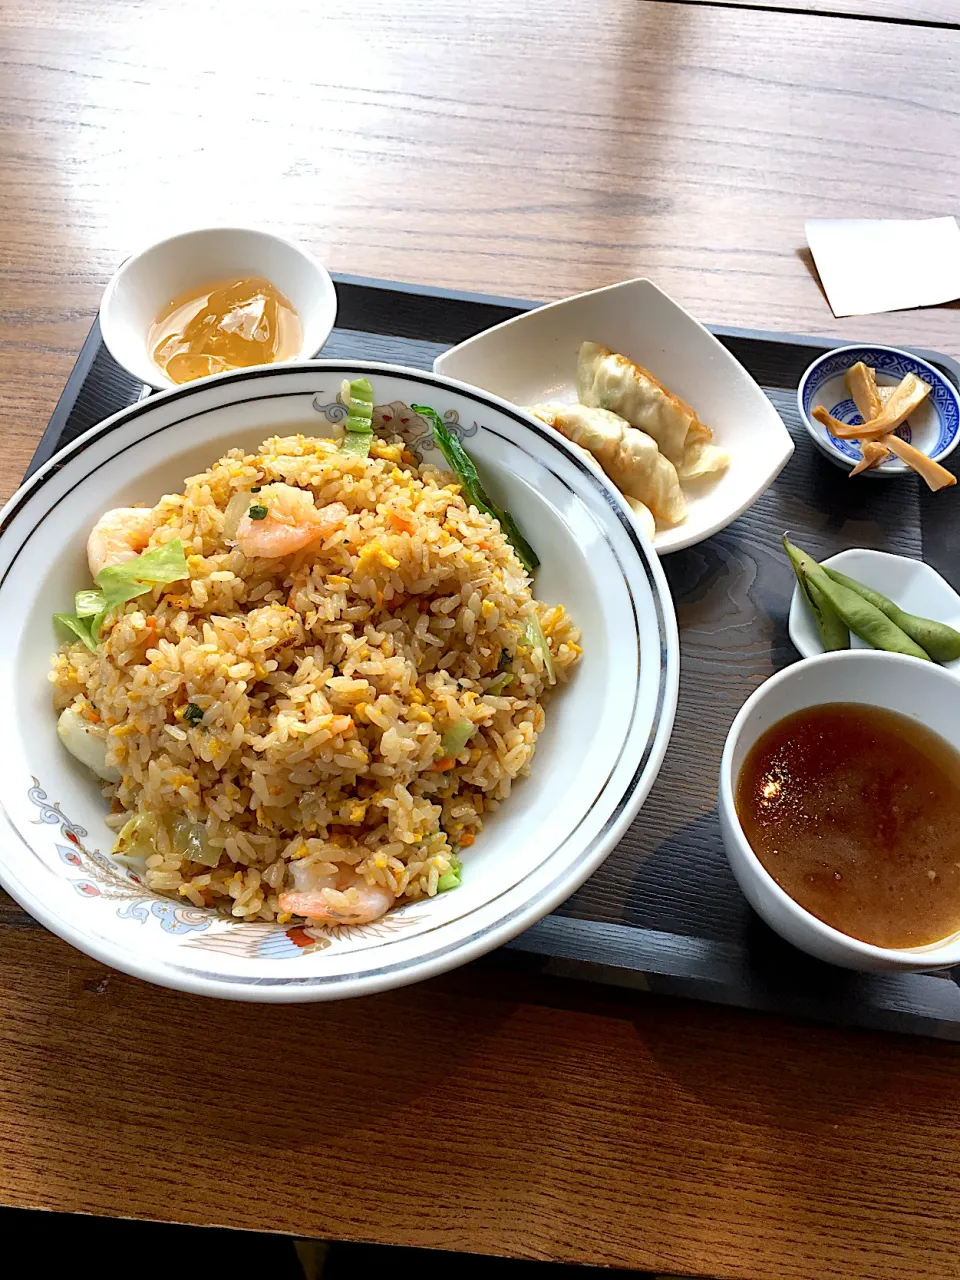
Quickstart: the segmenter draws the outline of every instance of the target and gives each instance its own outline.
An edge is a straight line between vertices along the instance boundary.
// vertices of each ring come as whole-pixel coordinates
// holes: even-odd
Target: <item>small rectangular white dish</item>
[[[675,394],[686,400],[714,433],[714,443],[730,452],[730,465],[722,475],[684,486],[690,509],[683,523],[657,530],[654,547],[661,554],[691,546],[724,528],[750,507],[770,485],[793,453],[794,443],[771,402],[748,372],[710,332],[649,280],[640,278],[570,297],[516,317],[463,342],[435,359],[435,371],[490,391],[522,407],[549,401],[575,403],[577,354],[582,341],[597,342],[643,366]]]

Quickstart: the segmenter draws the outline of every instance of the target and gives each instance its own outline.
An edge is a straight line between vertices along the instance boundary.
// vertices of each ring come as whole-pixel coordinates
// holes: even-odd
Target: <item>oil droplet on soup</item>
[[[799,711],[773,725],[749,751],[736,784],[736,810],[746,837],[765,869],[796,902],[827,924],[856,939],[886,948],[919,947],[945,938],[960,929],[960,756],[946,741],[907,716],[858,704],[832,703]]]
[[[196,287],[169,302],[154,321],[148,336],[148,347],[157,366],[178,384],[223,371],[286,360],[298,354],[302,343],[301,320],[287,298],[263,277],[237,278]]]

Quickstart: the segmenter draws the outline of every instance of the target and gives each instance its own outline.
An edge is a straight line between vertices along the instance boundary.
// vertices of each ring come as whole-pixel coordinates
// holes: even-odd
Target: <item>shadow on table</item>
[[[172,1280],[192,1280],[219,1274],[238,1280],[348,1280],[407,1263],[420,1280],[448,1280],[454,1269],[458,1280],[546,1280],[571,1275],[653,1280],[644,1273],[457,1254],[441,1251],[378,1246],[294,1241],[287,1237],[218,1228],[197,1227],[0,1208],[0,1232],[6,1257],[21,1257],[19,1274],[33,1274],[65,1280],[90,1266],[100,1280]]]
[[[256,1233],[27,1210],[0,1208],[0,1234],[6,1259],[21,1258],[8,1274],[64,1280],[88,1270],[100,1280],[173,1280],[186,1280],[223,1274],[237,1280],[256,1276],[262,1280],[305,1280],[293,1240]],[[158,1190],[157,1212],[162,1212],[162,1190]]]
[[[408,1264],[418,1280],[449,1280],[452,1273],[460,1280],[486,1280],[495,1276],[497,1280],[560,1280],[564,1277],[589,1277],[602,1275],[613,1280],[619,1277],[632,1280],[653,1280],[649,1273],[587,1266],[516,1260],[410,1248],[388,1248],[380,1246],[348,1245],[330,1245],[327,1251],[324,1266],[316,1280],[355,1280],[356,1276],[376,1275],[378,1267]]]

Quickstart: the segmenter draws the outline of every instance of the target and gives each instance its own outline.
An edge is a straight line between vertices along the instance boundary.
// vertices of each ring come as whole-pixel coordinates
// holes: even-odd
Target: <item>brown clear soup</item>
[[[744,762],[736,786],[736,810],[746,837],[765,869],[794,900],[818,918],[851,937],[888,949],[928,945],[960,930],[960,756],[946,741],[909,717],[859,704],[833,703],[802,710],[776,723],[756,742]]]

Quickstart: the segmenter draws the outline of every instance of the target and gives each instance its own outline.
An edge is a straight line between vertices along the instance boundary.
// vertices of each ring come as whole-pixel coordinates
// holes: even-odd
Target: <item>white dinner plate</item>
[[[8,826],[0,847],[0,881],[26,909],[67,941],[117,968],[168,986],[237,999],[284,1001],[335,998],[412,982],[464,962],[504,942],[554,908],[599,866],[639,810],[659,770],[671,732],[677,697],[679,650],[672,602],[660,563],[593,462],[544,427],[487,394],[428,373],[354,361],[319,361],[275,369],[264,367],[223,375],[153,397],[91,429],[37,472],[0,513],[0,606],[9,624],[0,633],[0,804]],[[547,702],[547,722],[527,779],[520,782],[465,855],[462,887],[398,909],[370,926],[334,929],[240,923],[150,893],[108,854],[114,839],[104,822],[105,804],[95,780],[60,746],[47,674],[58,643],[51,614],[69,609],[76,589],[89,585],[84,549],[87,532],[105,509],[137,502],[152,504],[234,446],[253,446],[274,433],[337,434],[345,411],[336,399],[343,377],[369,376],[377,404],[395,407],[412,451],[440,462],[420,417],[403,413],[410,403],[430,403],[462,438],[496,498],[513,513],[543,561],[534,585],[538,599],[563,602],[583,632],[583,656],[571,681]]]

